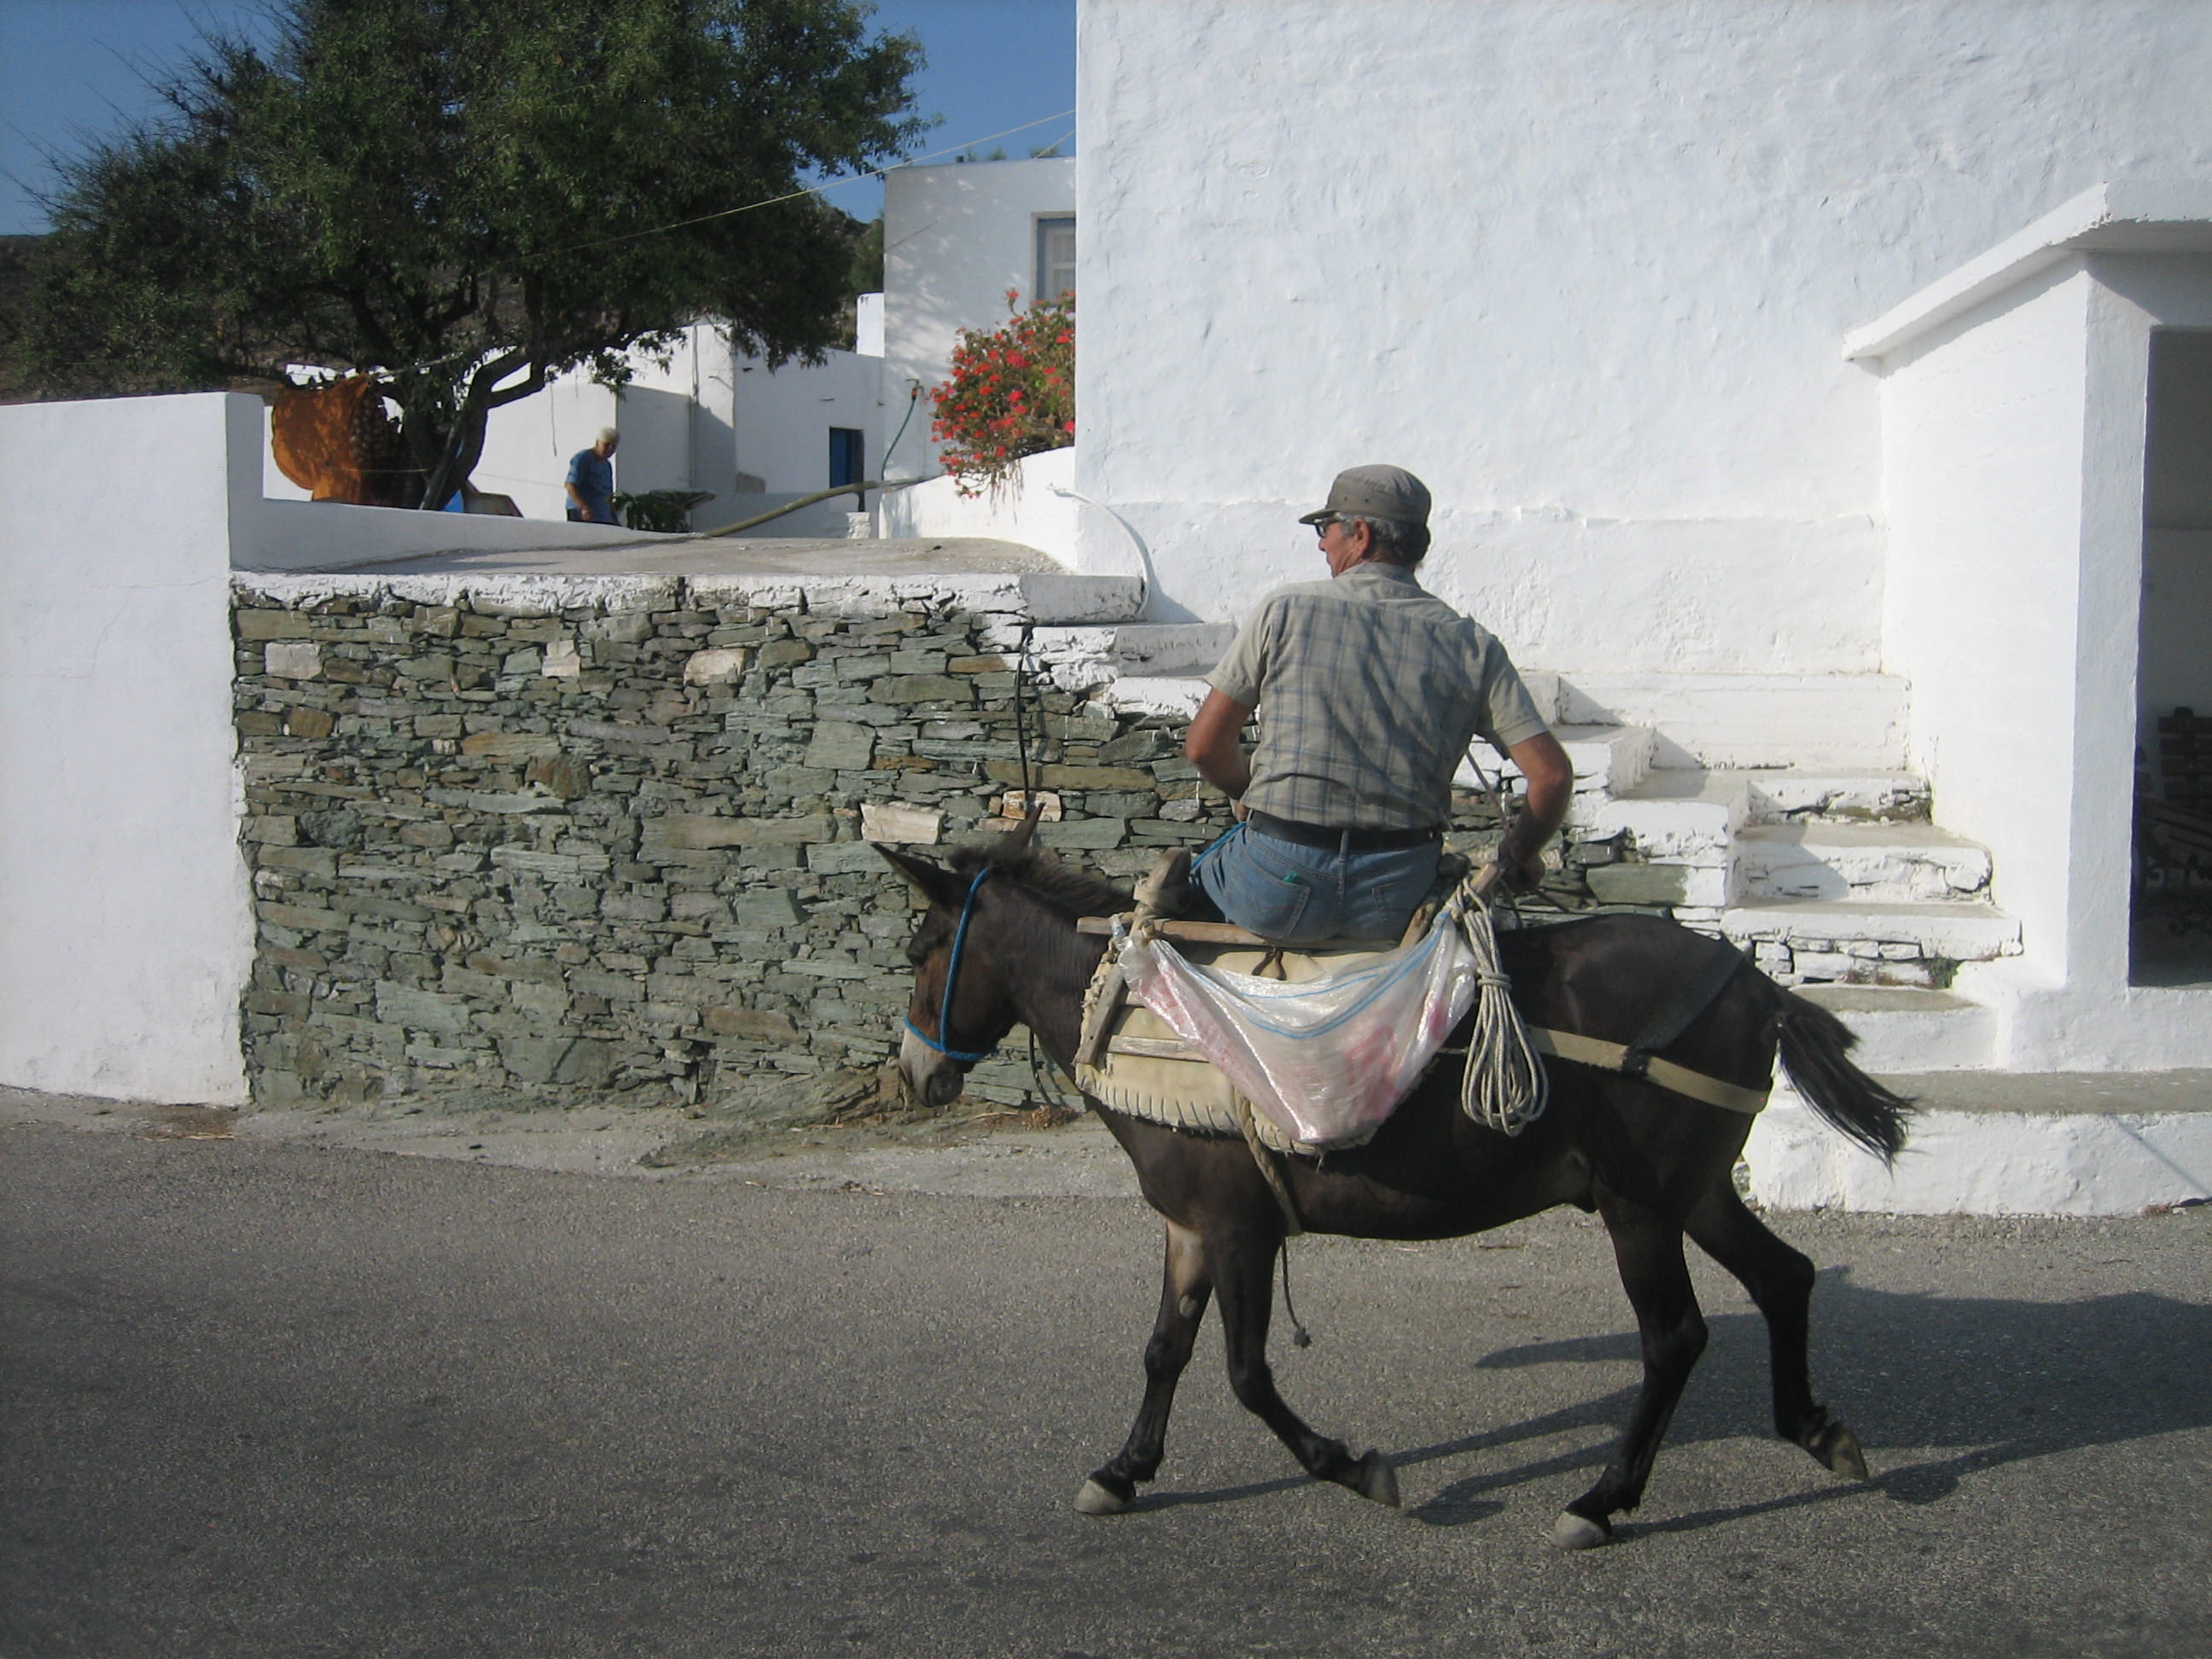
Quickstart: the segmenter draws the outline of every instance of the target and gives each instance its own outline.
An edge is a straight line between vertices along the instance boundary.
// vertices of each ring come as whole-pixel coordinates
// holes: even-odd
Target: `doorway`
[[[2137,629],[2136,874],[2130,934],[2130,983],[2140,986],[2212,985],[2212,330],[2174,329],[2151,331],[2145,450],[2142,588]]]

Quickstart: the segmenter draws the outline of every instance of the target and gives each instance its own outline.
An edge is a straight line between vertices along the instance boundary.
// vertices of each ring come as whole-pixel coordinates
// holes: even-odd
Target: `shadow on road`
[[[1853,1285],[1848,1267],[1823,1271],[1814,1308],[1815,1389],[1858,1433],[1878,1468],[1885,1449],[1944,1449],[1944,1454],[1884,1469],[1869,1484],[1895,1502],[1926,1505],[1951,1495],[1966,1478],[2021,1461],[2212,1425],[2212,1309],[2141,1291],[2063,1303],[1900,1294]],[[1633,1401],[1630,1387],[1522,1421],[1390,1454],[1401,1468],[1489,1453],[1579,1431],[1589,1443],[1456,1480],[1407,1513],[1431,1526],[1461,1526],[1499,1512],[1504,1505],[1486,1495],[1601,1468]],[[1668,1437],[1672,1448],[1769,1430],[1765,1326],[1754,1312],[1710,1316],[1712,1341]],[[1501,1348],[1477,1362],[1477,1370],[1638,1362],[1638,1336],[1624,1332]],[[1854,1482],[1638,1525],[1638,1532],[1679,1533],[1827,1501],[1865,1489]],[[1236,1502],[1310,1484],[1297,1476],[1230,1487],[1146,1496],[1142,1508]]]

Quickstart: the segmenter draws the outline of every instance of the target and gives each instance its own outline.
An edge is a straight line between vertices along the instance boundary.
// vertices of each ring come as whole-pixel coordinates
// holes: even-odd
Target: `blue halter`
[[[937,1053],[957,1062],[971,1065],[988,1058],[996,1047],[979,1052],[959,1051],[947,1046],[940,1038],[949,1035],[950,1012],[966,936],[978,891],[984,880],[994,872],[988,865],[976,872],[967,892],[955,934],[940,1006],[939,1037],[933,1039],[915,1026],[909,1017],[903,1020],[904,1029]]]

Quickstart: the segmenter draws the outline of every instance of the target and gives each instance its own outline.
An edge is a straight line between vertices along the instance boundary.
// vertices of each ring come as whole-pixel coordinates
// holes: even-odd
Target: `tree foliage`
[[[476,465],[487,413],[581,364],[618,381],[625,347],[663,345],[702,317],[725,323],[737,345],[775,362],[818,356],[836,337],[858,226],[812,196],[748,208],[801,190],[803,172],[856,172],[892,161],[916,136],[906,83],[921,55],[908,36],[866,36],[866,6],[847,0],[289,0],[272,48],[214,37],[166,91],[167,118],[94,150],[66,167],[19,349],[33,383],[50,395],[211,388],[236,378],[280,378],[288,362],[369,371],[386,377],[429,506],[444,502]]]

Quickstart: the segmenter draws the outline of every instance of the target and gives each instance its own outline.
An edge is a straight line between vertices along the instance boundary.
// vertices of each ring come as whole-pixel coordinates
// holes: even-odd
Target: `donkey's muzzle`
[[[933,1109],[944,1107],[957,1100],[964,1091],[965,1075],[957,1063],[933,1049],[909,1029],[902,1035],[898,1068],[912,1097],[926,1106]]]

